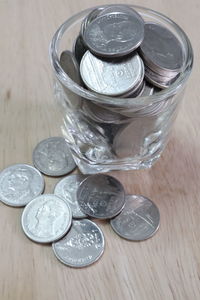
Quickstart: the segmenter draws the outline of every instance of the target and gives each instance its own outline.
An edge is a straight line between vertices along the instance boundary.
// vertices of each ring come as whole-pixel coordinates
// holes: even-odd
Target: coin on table
[[[86,28],[83,34],[83,38],[84,42],[90,50],[92,52],[96,55],[103,57],[118,57],[126,55],[130,53],[136,49],[140,45],[143,40],[144,36],[144,22],[140,15],[136,12],[131,14],[117,12],[113,12],[105,15],[99,16],[92,21]]]
[[[67,143],[64,138],[60,137],[52,137],[41,141],[35,148],[33,152],[33,162],[36,168],[40,170],[43,173],[50,176],[61,176],[66,174],[72,171],[76,166],[70,151],[68,147]]]
[[[152,201],[147,198],[143,196],[137,195],[126,195],[126,201],[125,206],[123,210],[117,217],[113,218],[110,222],[112,228],[117,234],[126,239],[136,241],[141,241],[147,239],[151,237],[155,234],[159,227],[160,220],[160,216],[159,211],[157,207]]]
[[[63,200],[57,196],[52,194],[44,194],[37,197],[29,203],[25,208],[23,212],[21,221],[23,230],[26,235],[32,240],[36,242],[43,243],[49,243],[57,240],[61,238],[66,234],[69,229],[71,225],[72,217],[72,213],[70,208],[68,204]]]
[[[123,209],[125,202],[125,194],[124,189],[122,185],[118,180],[111,176],[100,174],[90,176],[82,182],[77,191],[77,199],[80,207],[83,212],[88,215],[95,218],[103,219],[107,219],[111,218],[115,216]]]
[[[68,176],[64,178],[56,184],[54,191],[54,194],[60,197],[68,203],[72,211],[72,214],[73,218],[86,218],[87,216],[81,210],[77,201],[77,197],[76,196],[77,190],[83,180],[87,178],[87,176],[85,175],[81,175],[77,174],[79,175],[74,175]]]
[[[173,77],[180,72],[183,66],[184,61],[184,57],[181,43],[177,38],[170,30],[165,27],[158,24],[152,23],[145,23],[145,36],[143,41],[140,47],[140,51],[142,56],[145,61],[145,64],[152,70],[160,75],[169,77]]]
[[[102,255],[104,251],[104,237],[102,232],[100,228],[93,222],[87,219],[81,220],[73,220],[71,228],[67,235],[60,240],[52,244],[53,250],[56,257],[63,263],[68,266],[78,268],[87,266],[97,261]]]
[[[10,166],[0,172],[0,200],[6,204],[11,206],[18,207],[25,206],[29,202],[42,193],[44,189],[44,179],[40,172],[32,166],[25,164],[16,164],[11,166]]]
[[[144,77],[144,66],[142,60],[137,53],[135,54],[119,60],[115,61],[108,61],[102,60],[94,56],[91,52],[87,51],[84,55],[81,61],[80,67],[80,71],[82,79],[87,87],[91,90],[98,93],[109,96],[119,96],[131,90],[139,85],[142,81]]]

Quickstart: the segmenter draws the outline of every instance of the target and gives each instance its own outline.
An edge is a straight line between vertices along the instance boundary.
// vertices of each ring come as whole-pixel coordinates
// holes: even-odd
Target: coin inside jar
[[[140,50],[142,57],[145,61],[145,65],[149,68],[156,73],[160,74],[161,76],[174,77],[180,72],[183,65],[184,59],[182,47],[181,43],[179,41],[173,33],[165,27],[158,24],[152,23],[145,23],[145,30],[144,39],[140,46]]]
[[[122,13],[131,14],[135,16],[140,17],[138,13],[133,9],[129,6],[124,4],[117,4],[113,5],[108,5],[99,12],[98,16],[100,16],[111,13],[115,13],[117,12]]]
[[[83,36],[79,35],[74,42],[72,49],[72,52],[78,63],[79,65],[80,63],[80,62],[84,54],[87,50],[85,47],[85,46],[83,42],[82,37]]]
[[[122,12],[113,12],[98,17],[93,20],[85,29],[83,35],[83,39],[85,44],[89,48],[91,52],[102,57],[118,57],[126,55],[130,53],[136,49],[141,43],[144,37],[144,21],[137,12],[131,14]]]
[[[91,101],[84,101],[83,108],[90,117],[95,121],[101,123],[113,123],[120,122],[123,118],[123,116],[118,113],[115,112],[100,106],[96,104]]]
[[[87,87],[91,90],[98,93],[109,96],[120,96],[138,86],[142,81],[144,77],[144,67],[143,63],[141,59],[137,53],[135,54],[116,61],[108,61],[102,60],[93,55],[89,50],[84,55],[81,61],[80,67],[80,71],[82,79]]]

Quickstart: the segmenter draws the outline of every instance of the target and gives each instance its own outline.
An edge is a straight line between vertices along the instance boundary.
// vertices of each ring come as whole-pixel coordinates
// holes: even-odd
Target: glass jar
[[[88,90],[71,79],[67,72],[62,69],[59,59],[61,53],[66,49],[71,50],[74,42],[79,33],[82,20],[96,7],[84,10],[73,16],[61,25],[53,37],[50,47],[50,56],[55,78],[54,87],[55,97],[63,114],[62,128],[62,132],[67,141],[77,165],[82,172],[86,174],[103,172],[107,172],[113,170],[124,170],[150,168],[157,161],[166,145],[175,119],[178,111],[179,105],[183,98],[184,89],[192,69],[193,59],[193,51],[189,39],[180,27],[167,17],[155,11],[141,7],[135,6],[130,6],[134,9],[142,16],[144,20],[160,24],[171,30],[181,43],[184,55],[184,65],[181,74],[169,88],[159,91],[155,95],[133,98],[126,98],[110,97],[98,94]]]

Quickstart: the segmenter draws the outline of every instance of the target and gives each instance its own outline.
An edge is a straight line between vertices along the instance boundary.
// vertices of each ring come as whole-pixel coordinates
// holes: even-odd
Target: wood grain
[[[153,238],[141,243],[128,242],[118,237],[105,222],[99,222],[106,239],[106,250],[99,262],[87,268],[78,270],[67,267],[58,262],[54,256],[50,246],[43,246],[29,241],[23,234],[20,223],[21,209],[14,209],[0,203],[0,240],[0,300],[53,300],[74,299],[109,300],[113,299],[156,300],[200,300],[200,231],[199,227],[200,213],[200,154],[200,120],[199,89],[200,67],[200,43],[199,34],[200,20],[199,16],[200,6],[199,0],[184,1],[178,0],[141,0],[138,4],[160,11],[176,21],[189,34],[195,53],[195,65],[175,127],[170,141],[161,159],[152,169],[142,171],[112,172],[124,185],[127,193],[140,193],[154,200],[160,209],[161,217],[161,226],[158,232]],[[32,151],[37,142],[44,138],[60,134],[60,119],[54,103],[52,89],[52,75],[48,54],[48,48],[52,35],[60,24],[71,15],[84,8],[105,3],[112,3],[112,1],[97,1],[37,0],[0,0],[0,143],[1,147],[0,164],[1,170],[12,163],[32,163]],[[46,192],[51,192],[58,179],[46,178]]]

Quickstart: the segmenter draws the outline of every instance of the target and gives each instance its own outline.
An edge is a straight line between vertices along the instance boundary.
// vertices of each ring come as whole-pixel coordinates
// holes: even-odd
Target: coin
[[[79,73],[79,67],[75,58],[72,52],[68,50],[66,50],[62,52],[60,58],[60,63],[62,67],[65,72],[72,80],[78,84],[80,84],[81,80]]]
[[[123,98],[133,98],[138,97],[142,94],[145,87],[145,85],[144,81],[141,81],[140,85],[135,89],[135,88],[132,90],[122,95]]]
[[[75,57],[71,51],[66,50],[62,52],[60,58],[60,64],[63,69],[65,72],[70,78],[72,80],[79,85],[82,85],[82,81],[80,76],[79,67]],[[68,106],[75,108],[74,109],[81,107],[82,99],[79,95],[76,94],[71,91],[65,86],[61,83],[64,93],[67,97],[67,100],[64,96],[65,102]],[[63,94],[62,92],[60,98],[63,99]]]
[[[144,150],[144,141],[145,139],[148,135],[156,130],[156,122],[157,121],[152,118],[133,118],[130,123],[126,124],[125,125],[120,127],[113,140],[113,149],[116,154],[119,158],[130,157],[134,157],[141,156]]]
[[[130,14],[117,12],[113,12],[105,15],[99,16],[92,21],[85,29],[83,34],[83,38],[84,42],[90,50],[92,52],[96,55],[103,57],[118,57],[126,55],[130,53],[136,49],[141,43],[144,37],[144,21],[137,12]]]
[[[118,180],[111,176],[100,174],[96,174],[98,175],[93,175],[84,180],[79,187],[77,191],[77,199],[80,207],[83,212],[89,216],[101,219],[106,219],[111,218],[118,214],[122,209],[125,203],[125,194],[124,189],[122,185]]]
[[[135,16],[136,13],[138,18],[138,15],[139,17],[138,13],[129,6],[124,4],[117,4],[113,5],[108,5],[103,9],[102,10],[97,16],[101,16],[107,14],[114,13],[119,12],[117,13],[122,13],[131,14]]]
[[[159,75],[160,74],[157,74],[150,69],[146,67],[145,70],[145,77],[147,81],[148,81],[155,86],[162,89],[168,88],[177,78],[179,75],[180,74],[175,74],[175,76],[173,78]]]
[[[153,95],[154,91],[154,86],[149,83],[145,81],[144,82],[144,89],[141,94],[141,97],[144,97]]]
[[[33,162],[36,168],[40,170],[43,173],[50,176],[61,176],[66,174],[72,171],[76,166],[69,149],[67,144],[64,138],[60,137],[52,137],[41,141],[35,148],[33,152]]]
[[[89,116],[97,122],[102,123],[115,123],[122,120],[123,117],[118,113],[112,111],[94,103],[91,101],[85,101],[84,104],[84,108],[87,112]]]
[[[25,164],[16,164],[11,166],[10,166],[0,172],[0,200],[4,203],[11,206],[18,207],[24,206],[33,199],[42,193],[44,189],[44,179],[40,172],[32,166]]]
[[[76,193],[79,186],[82,181],[88,177],[84,175],[72,175],[64,178],[56,184],[54,191],[54,194],[60,197],[68,203],[72,211],[72,214],[73,218],[83,218],[87,217],[81,210],[77,201]]]
[[[64,264],[68,266],[78,268],[87,266],[97,261],[102,255],[104,251],[104,237],[102,232],[100,228],[93,222],[84,218],[83,220],[73,220],[71,228],[67,235],[57,242],[53,242],[52,246],[54,253],[58,260],[59,260]]]
[[[169,77],[174,76],[179,72],[183,66],[184,60],[183,52],[181,43],[179,41],[173,33],[165,27],[158,24],[152,23],[145,23],[145,36],[143,41],[140,47],[140,51],[146,65],[152,70],[160,75]]]
[[[103,9],[104,11],[105,6],[101,7],[98,7],[90,12],[84,19],[81,24],[81,29],[80,31],[81,39],[84,35],[84,33],[88,25],[95,19],[96,19],[96,18]]]
[[[82,79],[88,88],[98,93],[110,96],[118,96],[123,94],[131,90],[139,85],[143,79],[144,75],[144,66],[142,61],[138,54],[126,57],[118,61],[108,61],[102,60],[96,57],[91,53],[88,50],[84,55],[81,61],[80,67],[80,71]]]
[[[137,195],[126,195],[126,201],[125,206],[122,212],[116,217],[110,221],[112,228],[117,234],[126,239],[134,241],[141,241],[147,239],[151,237],[155,234],[159,227],[160,220],[160,216],[159,211],[157,207],[152,201],[147,198],[143,196]]]
[[[69,229],[71,225],[72,217],[72,213],[70,208],[68,204],[63,200],[57,196],[52,194],[44,194],[37,197],[29,203],[25,208],[23,212],[21,221],[23,230],[26,235],[32,240],[36,242],[43,243],[48,243],[52,242],[61,238],[66,234]]]
[[[81,35],[78,35],[78,36],[75,41],[73,45],[72,52],[75,57],[77,62],[78,62],[79,65],[80,63],[80,62],[82,58],[82,57],[87,50],[85,47],[85,46],[82,39]]]

